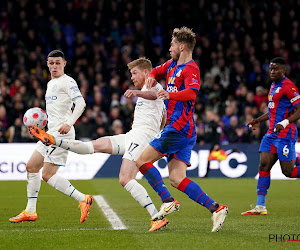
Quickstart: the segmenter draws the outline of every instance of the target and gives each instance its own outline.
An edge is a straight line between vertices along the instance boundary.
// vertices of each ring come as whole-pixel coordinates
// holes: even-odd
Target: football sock
[[[299,178],[300,176],[300,167],[299,166],[295,166],[297,167],[294,167],[293,172],[292,170],[291,178]]]
[[[259,177],[257,185],[257,206],[266,206],[266,199],[268,190],[270,186],[270,171],[259,171]]]
[[[64,149],[69,150],[76,153],[81,154],[92,154],[94,153],[94,149],[93,145],[91,141],[87,142],[83,142],[78,140],[62,139],[55,139],[55,145]]]
[[[41,181],[40,174],[38,173],[27,173],[27,196],[28,200],[27,205],[25,211],[29,213],[33,213],[36,212],[36,206],[38,194],[41,186]]]
[[[135,179],[131,180],[126,184],[124,188],[129,192],[132,196],[142,207],[146,208],[151,217],[151,218],[158,212],[156,208],[148,194],[145,188],[135,180],[133,180]]]
[[[200,186],[191,180],[187,178],[184,178],[180,184],[178,185],[177,189],[183,192],[189,196],[189,198],[193,200],[201,205],[206,207],[208,210],[210,207],[215,201],[210,198],[201,188]],[[213,210],[213,208],[210,209]]]
[[[66,195],[71,197],[75,199],[76,201],[81,202],[85,200],[85,195],[74,188],[74,187],[68,180],[63,177],[58,175],[59,174],[54,174],[47,182],[49,185],[53,187],[57,190],[65,194]]]
[[[158,170],[155,168],[151,162],[147,162],[149,163],[146,163],[140,167],[139,171],[144,175],[148,182],[151,186],[159,195],[163,202],[164,202],[166,198],[171,198],[168,200],[172,201],[174,200],[171,195],[166,186]]]

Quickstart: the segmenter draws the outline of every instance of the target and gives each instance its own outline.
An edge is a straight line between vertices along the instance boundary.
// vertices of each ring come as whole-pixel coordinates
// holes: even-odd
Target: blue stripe
[[[71,196],[75,190],[75,187],[74,189],[71,193],[70,196],[71,198]]]
[[[60,148],[61,145],[63,140],[61,138],[61,141],[59,145]]]
[[[150,205],[154,203],[150,203],[144,206],[144,208],[145,208]]]
[[[117,154],[119,154],[120,150],[120,146],[118,144],[118,150]]]
[[[29,199],[35,199],[33,198],[37,199],[37,197],[26,197]]]

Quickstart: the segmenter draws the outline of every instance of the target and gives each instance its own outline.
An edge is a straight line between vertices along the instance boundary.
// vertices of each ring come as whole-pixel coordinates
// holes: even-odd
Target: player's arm
[[[73,100],[75,107],[72,113],[72,114],[68,120],[67,123],[61,126],[58,131],[59,132],[62,134],[66,134],[69,132],[71,128],[77,120],[81,115],[85,109],[86,105],[84,98],[81,96],[77,97]]]
[[[266,112],[266,113],[257,118],[254,119],[247,124],[247,127],[248,125],[250,129],[251,127],[254,131],[258,125],[262,122],[268,120],[269,118],[268,112]]]
[[[145,81],[145,85],[147,89],[149,89],[156,85],[157,81],[158,80],[166,76],[168,71],[168,68],[172,61],[173,60],[169,60],[163,64],[152,69],[148,77]]]
[[[130,99],[135,97],[135,96],[150,100],[156,100],[157,98],[157,90],[152,88],[153,89],[145,90],[147,91],[135,90],[127,90],[124,94],[125,97]]]
[[[300,107],[299,107],[300,105],[298,105],[294,107],[294,113],[286,119],[284,119],[284,120],[280,122],[275,125],[274,131],[276,134],[278,133],[282,130],[286,128],[289,124],[295,122],[299,119],[300,119]]]

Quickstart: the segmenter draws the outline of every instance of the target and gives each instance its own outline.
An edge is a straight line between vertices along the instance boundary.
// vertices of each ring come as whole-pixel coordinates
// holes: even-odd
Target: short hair
[[[182,27],[179,29],[180,28],[175,28],[173,31],[172,38],[176,38],[177,39],[179,43],[183,43],[186,44],[189,50],[193,51],[194,48],[196,43],[196,34],[190,29],[186,27]]]
[[[65,59],[65,57],[64,53],[60,50],[54,50],[52,51],[48,54],[47,59],[50,57],[63,57],[61,58]]]
[[[147,69],[149,71],[153,70],[152,69],[152,64],[150,60],[145,58],[146,57],[142,57],[140,58],[135,60],[127,64],[127,65],[130,70],[135,67],[137,67],[142,70]]]
[[[270,62],[271,63],[276,63],[282,65],[282,66],[286,66],[286,64],[285,60],[281,57],[275,57],[277,58],[273,58]]]

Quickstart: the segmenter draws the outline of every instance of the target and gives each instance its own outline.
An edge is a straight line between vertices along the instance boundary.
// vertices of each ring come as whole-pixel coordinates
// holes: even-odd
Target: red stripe
[[[271,143],[270,153],[277,153],[277,148],[272,144]]]
[[[270,176],[270,171],[259,171],[259,176],[262,177],[266,177]]]
[[[207,201],[205,204],[206,207],[207,203],[212,199],[211,198],[208,200]]]
[[[139,169],[140,172],[144,175],[150,168],[154,167],[152,163],[150,162],[146,162],[148,163],[144,163]]]
[[[269,187],[261,185],[257,185],[257,186],[262,187],[269,188]]]
[[[165,191],[159,195],[161,196],[165,193],[170,192],[168,191],[169,190]]]
[[[298,167],[294,167],[294,168],[291,175],[292,178],[297,178],[298,176]]]
[[[258,192],[257,195],[259,194],[263,194],[266,195],[266,193],[260,192]]]
[[[184,192],[187,186],[191,181],[191,180],[185,177],[178,186],[177,189],[183,192]]]
[[[196,202],[198,202],[198,199],[205,193],[203,192],[197,197]]]
[[[156,185],[161,182],[163,182],[163,180],[161,180],[157,182],[152,185],[152,188]]]

